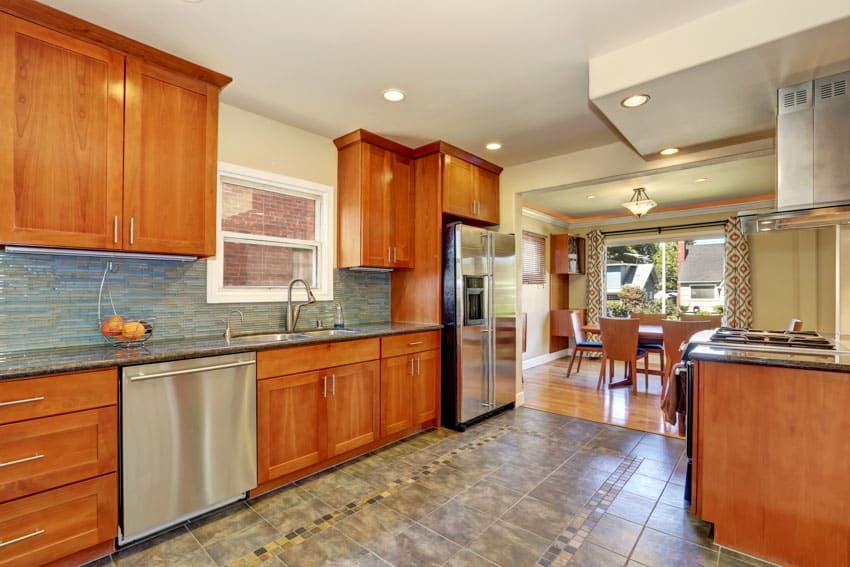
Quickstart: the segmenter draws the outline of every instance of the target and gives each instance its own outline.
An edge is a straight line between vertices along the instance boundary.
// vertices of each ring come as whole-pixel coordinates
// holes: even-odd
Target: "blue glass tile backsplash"
[[[156,317],[153,340],[209,337],[223,334],[225,317],[232,309],[240,309],[246,319],[241,325],[238,316],[233,316],[232,327],[234,334],[281,331],[285,325],[286,303],[249,303],[206,304],[206,261],[178,262],[161,260],[107,259],[94,257],[10,254],[0,251],[0,353],[41,348],[104,344],[97,319],[97,299],[101,278],[108,261],[112,261],[114,270],[108,277],[108,284],[116,310],[121,315],[132,318]],[[389,322],[390,313],[390,273],[334,270],[334,296],[343,306],[347,326],[369,323]],[[313,326],[318,318],[327,326],[332,326],[335,309],[332,302],[320,302],[302,309],[299,328]],[[109,300],[105,292],[102,304],[104,316],[111,314]]]

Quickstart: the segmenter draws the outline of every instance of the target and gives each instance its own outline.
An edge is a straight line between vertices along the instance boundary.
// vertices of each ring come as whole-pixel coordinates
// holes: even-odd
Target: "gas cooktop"
[[[719,344],[761,347],[777,347],[783,349],[812,349],[835,350],[836,346],[833,342],[814,331],[793,331],[742,329],[721,327],[714,332],[709,339],[710,342]]]

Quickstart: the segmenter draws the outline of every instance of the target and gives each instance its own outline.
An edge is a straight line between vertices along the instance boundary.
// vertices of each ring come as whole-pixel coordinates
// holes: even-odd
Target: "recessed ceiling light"
[[[485,145],[486,149],[494,151],[502,148],[502,144],[497,142],[492,142]]]
[[[660,154],[666,156],[673,155],[679,152],[679,148],[671,147],[667,148],[660,151]]]
[[[635,108],[641,106],[645,104],[649,101],[651,97],[646,94],[636,94],[623,99],[620,104],[625,108]]]
[[[695,183],[702,183],[708,180],[706,179],[708,178],[697,178],[696,180],[695,178]]]
[[[398,89],[388,89],[383,92],[384,99],[390,102],[399,102],[403,100],[406,96],[404,92]]]
[[[596,197],[596,195],[590,194],[592,195],[587,195],[586,199],[595,199]]]

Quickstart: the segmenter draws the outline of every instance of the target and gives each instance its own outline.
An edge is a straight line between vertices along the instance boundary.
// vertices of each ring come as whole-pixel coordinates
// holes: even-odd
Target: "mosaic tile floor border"
[[[442,455],[437,456],[431,461],[415,469],[411,473],[390,482],[382,488],[374,490],[366,495],[287,533],[281,537],[230,563],[228,567],[251,567],[272,559],[280,550],[300,544],[314,535],[328,529],[343,519],[369,506],[377,503],[406,486],[417,482],[450,464],[455,458],[475,450],[501,437],[514,429],[508,426],[500,426],[492,433],[478,437],[466,444]]]
[[[538,561],[537,565],[548,567],[565,565],[577,553],[579,548],[643,461],[642,457],[630,457],[625,457],[623,461],[588,501],[583,508],[571,521],[550,547]]]

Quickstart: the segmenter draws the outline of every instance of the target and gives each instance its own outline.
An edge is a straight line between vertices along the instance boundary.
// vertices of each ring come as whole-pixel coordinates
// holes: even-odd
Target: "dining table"
[[[663,344],[663,330],[661,325],[647,324],[639,324],[638,334],[640,342]],[[582,326],[582,330],[587,334],[592,334],[601,335],[601,330],[598,325],[588,324]],[[609,384],[609,388],[616,388],[629,386],[633,385],[632,378],[626,378]],[[659,369],[650,369],[649,374],[661,376],[664,373]]]

